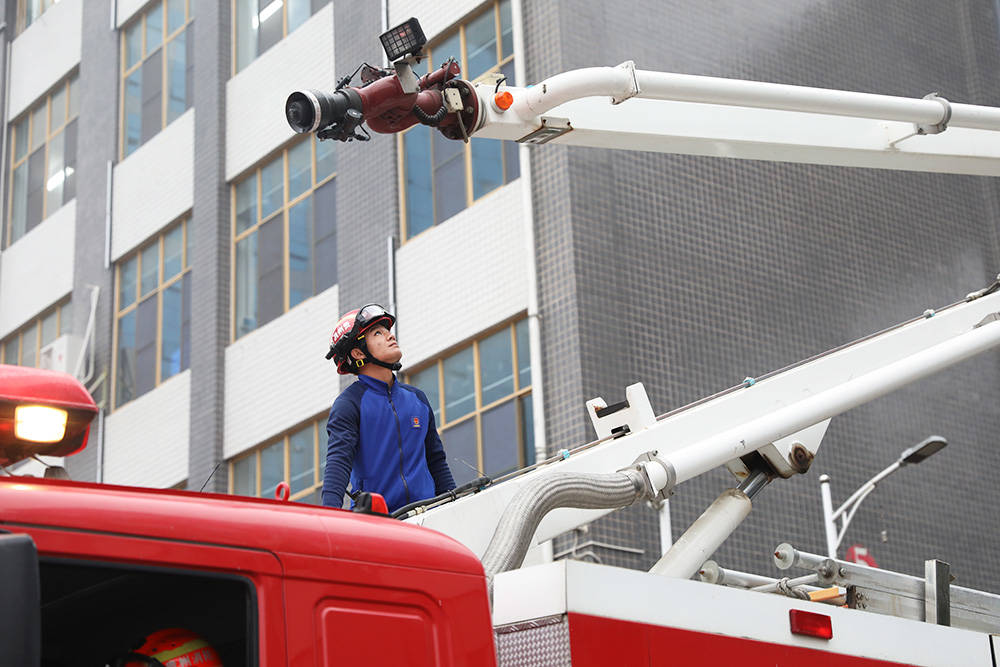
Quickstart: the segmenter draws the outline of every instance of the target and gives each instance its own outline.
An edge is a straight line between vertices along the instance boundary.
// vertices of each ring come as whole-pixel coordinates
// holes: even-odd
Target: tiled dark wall
[[[549,448],[569,447],[592,438],[582,403],[593,395],[619,401],[627,384],[642,380],[658,413],[917,315],[926,308],[943,306],[988,283],[1000,268],[997,233],[998,189],[995,179],[729,160],[548,146],[533,150],[533,198],[536,216]],[[953,101],[996,105],[1000,100],[998,21],[993,1],[876,3],[787,0],[752,4],[738,0],[634,2],[624,11],[610,3],[555,3],[525,0],[525,31],[529,82],[568,69],[634,60],[640,68],[920,97],[933,90]],[[770,551],[782,540],[813,552],[824,552],[818,475],[831,474],[835,504],[896,458],[901,450],[935,432],[950,439],[950,447],[920,466],[903,469],[878,487],[858,513],[843,544],[863,543],[883,567],[919,575],[926,557],[947,560],[961,585],[1000,590],[1000,570],[991,565],[1000,542],[996,514],[1000,493],[989,472],[999,464],[1000,405],[995,400],[1000,364],[993,352],[834,419],[810,473],[774,483],[757,497],[752,515],[715,556],[726,567],[770,573]],[[658,532],[653,511],[639,506],[597,523],[586,537],[645,550],[642,557],[596,548],[605,563],[646,568],[657,558]],[[723,489],[736,483],[728,473],[717,471],[682,485],[672,503],[675,538]]]
[[[230,335],[230,263],[232,243],[230,221],[230,188],[225,179],[225,151],[226,85],[231,69],[231,10],[220,3],[197,3],[192,5],[194,40],[194,76],[195,138],[193,210],[188,233],[193,235],[191,330],[191,384],[188,488],[219,492],[228,491],[228,467],[220,464],[224,460],[225,368],[225,351]]]
[[[389,287],[387,253],[387,239],[391,236],[398,238],[398,200],[396,154],[396,135],[374,134],[370,142],[337,143],[337,208],[338,240],[337,255],[340,311],[346,311],[371,302],[378,302],[388,307]],[[380,3],[372,2],[350,3],[334,2],[335,60],[338,78],[351,73],[362,61],[381,67],[383,52],[377,37],[382,31]],[[337,320],[338,313],[330,313],[330,334]],[[343,386],[354,380],[353,376],[345,376]],[[326,351],[320,340],[318,355]],[[355,78],[352,85],[360,85],[360,78]]]
[[[119,44],[117,34],[109,26],[110,7],[108,0],[85,0],[83,8],[83,27],[81,47],[81,65],[78,70],[80,102],[78,121],[76,219],[72,305],[72,331],[79,336],[83,335],[89,320],[91,285],[100,288],[95,324],[94,373],[89,383],[94,386],[96,378],[105,377],[102,386],[96,388],[95,396],[98,400],[110,396],[112,346],[113,272],[104,268],[106,234],[105,225],[107,202],[107,164],[116,159],[118,110],[117,99],[117,59]],[[90,446],[66,461],[67,469],[75,479],[97,479],[99,447],[95,446],[99,434],[96,419],[92,427]]]

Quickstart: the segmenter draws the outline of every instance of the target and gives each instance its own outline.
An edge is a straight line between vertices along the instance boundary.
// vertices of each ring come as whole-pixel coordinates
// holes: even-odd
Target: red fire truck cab
[[[39,589],[4,592],[0,617],[19,617],[24,641],[40,630],[41,665],[104,665],[142,643],[142,638],[161,628],[183,627],[202,636],[215,647],[225,665],[494,665],[494,642],[482,564],[467,548],[441,534],[386,518],[277,501],[178,491],[139,489],[56,480],[0,477],[0,533],[29,538],[37,548],[37,575],[22,550],[0,548],[0,566],[8,582],[38,581]],[[0,665],[28,665],[10,648],[12,655],[0,655]]]
[[[159,630],[180,627],[202,636],[215,648],[224,665],[494,665],[496,660],[486,581],[481,562],[469,549],[445,535],[385,517],[278,501],[171,490],[140,489],[53,479],[0,476],[0,666],[106,666],[141,645],[144,638]],[[96,407],[81,384],[66,374],[0,365],[0,466],[39,454],[68,454],[83,448]]]

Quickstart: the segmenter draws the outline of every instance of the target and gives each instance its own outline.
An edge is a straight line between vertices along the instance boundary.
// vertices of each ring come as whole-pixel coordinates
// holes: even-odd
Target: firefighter
[[[181,628],[169,628],[156,631],[144,638],[140,646],[134,650],[119,656],[111,662],[111,667],[145,667],[151,665],[163,667],[183,667],[195,665],[206,667],[222,667],[222,663],[214,647],[203,638],[195,633]]]
[[[395,317],[378,304],[370,304],[342,316],[335,327],[326,359],[333,359],[339,374],[357,374],[357,380],[341,393],[332,406],[327,424],[328,442],[322,497],[325,506],[341,507],[348,480],[352,489],[352,498],[362,491],[383,495],[390,513],[403,506],[453,489],[455,485],[435,423],[432,409],[426,395],[415,387],[398,382],[393,371],[400,370],[402,353],[391,330]]]

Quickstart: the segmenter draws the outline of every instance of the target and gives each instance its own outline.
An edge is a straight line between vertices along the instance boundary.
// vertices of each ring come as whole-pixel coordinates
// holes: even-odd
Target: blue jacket
[[[375,492],[384,496],[390,512],[412,502],[432,497],[455,487],[442,444],[437,432],[432,409],[424,393],[415,387],[394,380],[391,389],[385,382],[360,374],[357,380],[339,395],[331,409],[327,425],[328,445],[322,497],[325,506],[341,507],[348,480],[353,490]]]

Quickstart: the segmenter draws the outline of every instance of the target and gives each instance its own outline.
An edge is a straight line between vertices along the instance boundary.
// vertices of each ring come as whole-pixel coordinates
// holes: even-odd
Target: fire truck
[[[210,642],[225,665],[722,665],[997,665],[1000,596],[952,585],[947,563],[929,559],[922,577],[871,568],[779,544],[769,557],[788,577],[772,578],[727,569],[710,557],[750,512],[757,493],[809,469],[833,417],[1000,345],[1000,280],[903,323],[658,416],[640,383],[626,388],[623,401],[591,400],[585,405],[597,438],[497,480],[483,479],[388,514],[376,496],[353,512],[284,501],[76,482],[50,470],[45,477],[0,476],[0,628],[0,666],[126,664],[137,640],[160,628],[183,627]],[[954,103],[934,94],[915,99],[643,71],[630,64],[562,73],[529,87],[505,86],[503,81],[465,82],[453,61],[418,79],[412,70],[425,40],[413,18],[381,36],[391,68],[362,67],[358,88],[345,78],[334,92],[298,91],[289,96],[285,117],[295,130],[334,140],[368,140],[371,131],[392,133],[421,122],[458,141],[477,136],[506,140],[1000,176],[1000,110]],[[734,480],[646,573],[573,560],[538,563],[532,555],[547,540],[636,502],[662,503],[686,481],[722,466]],[[73,376],[0,365],[0,467],[40,455],[67,456],[85,447],[96,404]]]

